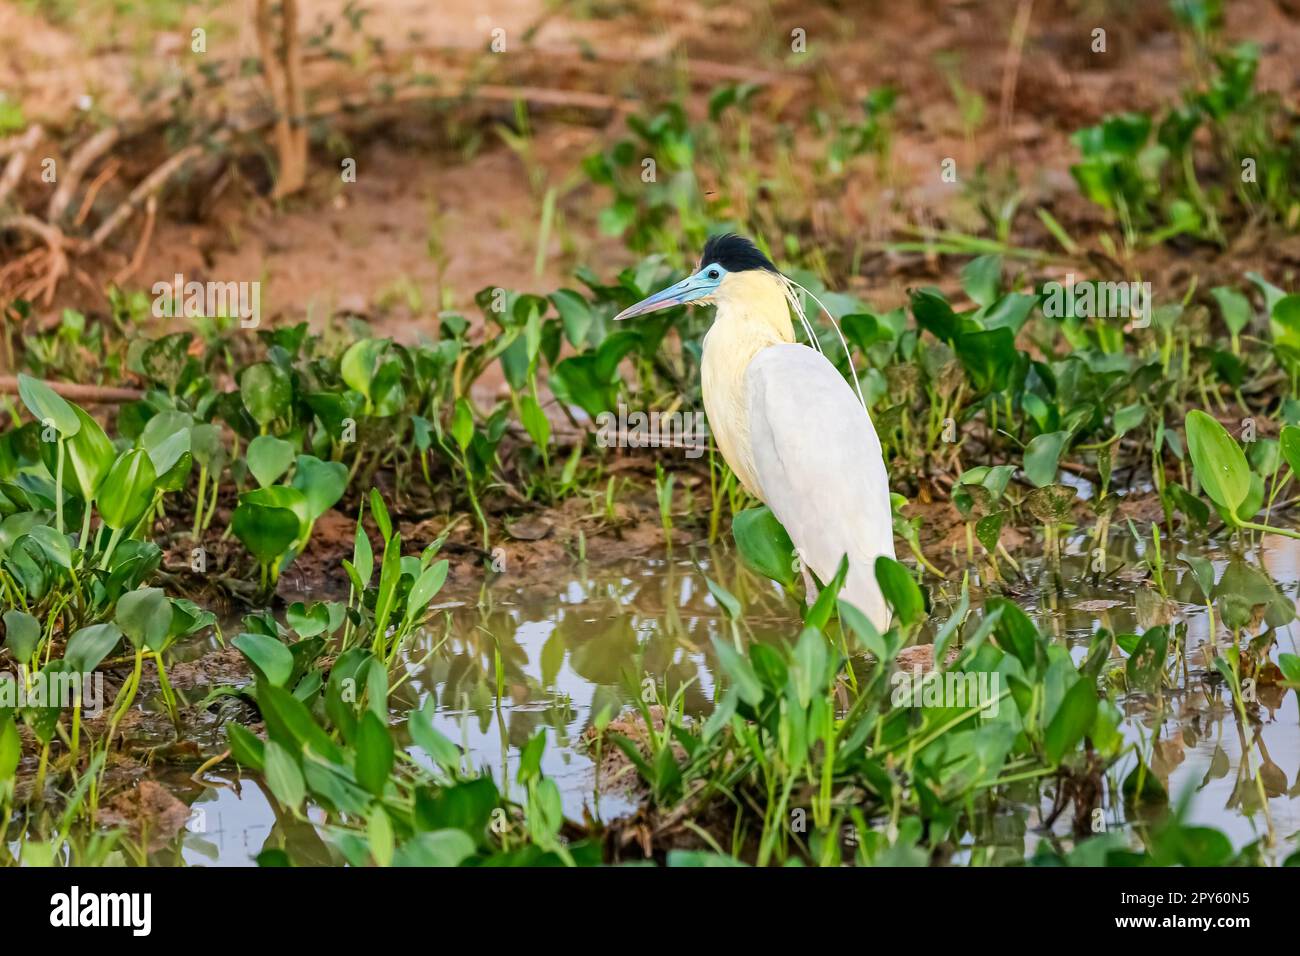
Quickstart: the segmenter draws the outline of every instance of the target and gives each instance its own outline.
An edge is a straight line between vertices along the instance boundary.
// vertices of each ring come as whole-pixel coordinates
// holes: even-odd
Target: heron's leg
[[[816,581],[806,564],[801,564],[802,574],[805,582],[806,592],[806,603],[810,606],[814,603],[818,595],[819,591]]]

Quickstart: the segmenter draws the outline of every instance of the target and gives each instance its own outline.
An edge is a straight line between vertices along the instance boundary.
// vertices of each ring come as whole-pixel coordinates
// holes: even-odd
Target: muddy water
[[[655,558],[565,570],[549,580],[519,580],[507,574],[473,592],[444,594],[445,627],[422,636],[407,649],[402,667],[408,678],[395,695],[394,719],[433,696],[441,730],[467,748],[474,764],[490,770],[504,789],[511,785],[520,747],[542,727],[549,728],[544,770],[560,784],[569,817],[581,820],[584,810],[607,819],[632,809],[632,801],[616,787],[594,795],[595,771],[582,735],[601,712],[617,715],[652,683],[672,691],[684,684],[687,713],[708,713],[714,692],[712,637],[730,637],[732,626],[709,593],[704,574],[724,583],[748,608],[740,632],[757,641],[789,638],[798,631],[799,606],[741,567],[728,552],[680,552]],[[1158,697],[1117,691],[1127,738],[1155,751],[1151,766],[1175,801],[1190,790],[1192,820],[1224,829],[1238,848],[1268,834],[1253,776],[1260,766],[1280,857],[1294,850],[1292,836],[1300,827],[1300,716],[1295,692],[1260,689],[1262,727],[1242,734],[1223,686],[1207,683],[1208,617],[1186,567],[1166,567],[1168,603],[1141,581],[1142,544],[1115,532],[1109,578],[1092,584],[1083,539],[1067,544],[1059,591],[1042,567],[1026,563],[1026,572],[1039,583],[1017,587],[1012,594],[1039,624],[1081,658],[1098,627],[1127,634],[1159,622],[1186,629],[1186,655],[1172,667],[1177,685]],[[191,863],[249,864],[279,824],[267,793],[247,778],[239,790],[201,788],[180,777],[181,799],[192,800],[200,832],[186,834],[178,851]],[[1051,802],[1027,790],[1020,805],[1009,804],[981,825],[954,862],[1022,859],[1044,835],[1042,824]],[[1292,603],[1300,577],[1300,549],[1295,541],[1270,537],[1258,560]],[[286,834],[296,857],[327,860],[327,852],[308,826]],[[1295,624],[1279,630],[1277,651],[1297,652]],[[1125,825],[1120,801],[1106,801],[1106,828]],[[935,588],[936,618],[942,620],[955,587]],[[1207,552],[1221,577],[1231,555]],[[1129,756],[1112,776],[1111,788],[1132,766]],[[1067,812],[1053,829],[1068,833]],[[1166,542],[1165,555],[1181,553]]]

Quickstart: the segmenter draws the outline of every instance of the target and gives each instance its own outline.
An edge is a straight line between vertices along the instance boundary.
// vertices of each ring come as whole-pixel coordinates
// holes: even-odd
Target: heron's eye
[[[719,278],[719,273],[717,269],[711,269],[707,274],[708,278],[715,280]]]

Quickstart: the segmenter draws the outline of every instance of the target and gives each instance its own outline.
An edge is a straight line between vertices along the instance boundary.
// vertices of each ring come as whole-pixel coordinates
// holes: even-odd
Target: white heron
[[[802,566],[810,602],[817,592],[809,568],[823,582],[831,581],[845,555],[850,567],[840,596],[863,612],[883,631],[891,616],[875,579],[874,569],[877,556],[895,557],[889,484],[880,443],[861,396],[819,350],[796,342],[790,310],[794,308],[815,342],[791,283],[750,240],[731,234],[709,239],[696,273],[621,312],[615,319],[624,319],[690,302],[715,305],[717,314],[704,339],[701,380],[706,416],[720,451],[745,488],[769,507],[791,537]]]

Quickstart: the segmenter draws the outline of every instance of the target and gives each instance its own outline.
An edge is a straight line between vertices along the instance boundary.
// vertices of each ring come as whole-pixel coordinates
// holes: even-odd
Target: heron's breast
[[[704,404],[710,430],[722,455],[747,491],[762,500],[763,496],[755,470],[751,439],[751,426],[746,371],[758,349],[748,342],[738,341],[732,329],[721,323],[716,323],[705,336],[701,372],[701,383]]]

